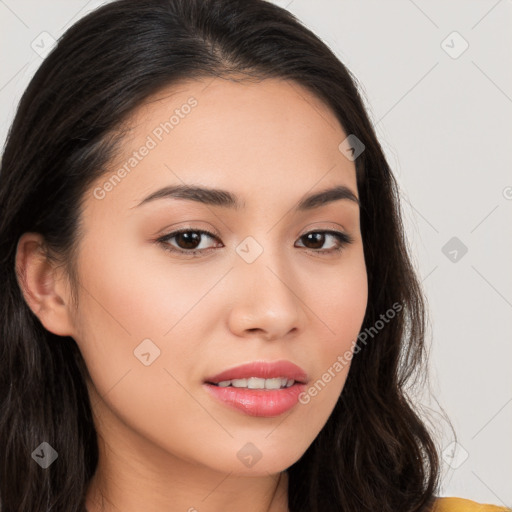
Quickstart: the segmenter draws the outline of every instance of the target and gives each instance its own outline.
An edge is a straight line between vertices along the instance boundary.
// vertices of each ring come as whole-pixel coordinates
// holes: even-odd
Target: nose
[[[229,314],[229,328],[236,335],[240,337],[259,337],[268,341],[282,339],[290,336],[303,328],[306,320],[304,298],[300,297],[297,280],[294,280],[293,269],[286,265],[285,256],[266,249],[254,262],[248,263],[242,258],[238,258],[235,264],[235,269],[231,272],[232,294],[232,308]]]

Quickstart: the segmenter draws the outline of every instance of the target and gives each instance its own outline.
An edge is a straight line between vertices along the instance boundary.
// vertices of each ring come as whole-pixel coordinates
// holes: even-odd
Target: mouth
[[[229,380],[224,380],[216,383],[214,382],[207,382],[205,383],[220,387],[232,387],[240,389],[249,389],[274,390],[288,388],[295,384],[297,381],[284,377],[268,378],[250,377],[246,378]]]
[[[266,362],[258,361],[229,369],[207,379],[202,383],[209,395],[221,403],[251,416],[270,417],[278,416],[291,409],[297,404],[300,393],[305,389],[308,377],[304,370],[289,361]]]

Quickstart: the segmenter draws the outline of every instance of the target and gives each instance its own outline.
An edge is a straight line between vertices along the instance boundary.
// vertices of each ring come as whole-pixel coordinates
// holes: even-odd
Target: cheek
[[[314,362],[315,374],[311,376],[309,384],[299,402],[308,410],[308,416],[314,424],[314,429],[319,432],[332,411],[341,393],[350,369],[355,343],[361,328],[366,310],[368,294],[367,275],[362,249],[353,252],[339,268],[339,272],[317,278],[316,284],[323,293],[312,293],[309,298],[318,316],[316,323],[319,336],[315,345],[308,347],[308,360]]]
[[[317,279],[313,281],[315,288],[309,286],[311,297],[309,298],[320,323],[324,325],[325,343],[318,352],[322,357],[324,365],[328,362],[326,358],[332,359],[333,354],[349,349],[360,331],[366,310],[368,297],[368,290],[367,275],[362,246],[357,246],[340,264],[338,270],[327,269],[320,272],[316,271]]]
[[[195,375],[201,344],[208,334],[201,326],[212,326],[219,318],[214,306],[215,293],[208,293],[226,270],[215,267],[215,272],[202,272],[192,265],[179,264],[176,260],[170,261],[163,249],[161,255],[148,243],[141,248],[125,245],[118,238],[115,245],[109,247],[98,240],[91,240],[81,255],[81,282],[79,314],[79,326],[77,340],[95,387],[101,395],[108,394],[112,407],[121,412],[141,414],[143,418],[150,418],[157,411],[183,410],[190,406],[190,397],[179,384],[187,386],[191,374]],[[197,406],[197,421],[199,426],[204,411]],[[170,415],[164,423],[177,421]],[[95,264],[84,264],[90,260]]]
[[[191,399],[187,378],[198,360],[197,336],[193,336],[195,309],[217,278],[207,279],[192,272],[185,273],[178,264],[170,272],[171,264],[157,267],[149,263],[151,259],[142,257],[132,248],[114,247],[99,253],[91,243],[87,252],[83,252],[83,261],[90,258],[96,264],[82,265],[80,299],[80,322],[77,339],[92,380],[91,390],[100,420],[122,428],[126,425],[132,430],[161,447],[185,459],[198,452],[197,439],[205,438],[205,423],[213,438],[225,434],[206,414],[199,401]],[[200,310],[203,316],[207,311],[207,307]]]
[[[162,361],[167,355],[169,343],[174,334],[185,322],[181,322],[202,288],[198,283],[184,283],[184,277],[178,268],[173,275],[162,276],[162,269],[156,268],[148,254],[138,252],[136,247],[130,246],[112,233],[108,236],[91,238],[80,254],[80,297],[76,339],[95,383],[97,387],[106,390],[112,386],[128,371],[134,372],[145,371],[144,380],[150,374],[156,374],[154,368],[160,366],[158,372],[162,373]],[[192,353],[193,347],[186,345],[182,348]],[[115,239],[117,243],[108,245],[108,239]],[[146,367],[148,360],[156,362]],[[186,351],[182,357],[188,358]]]
[[[195,313],[194,308],[201,301],[217,278],[199,270],[183,264],[166,256],[164,249],[160,250],[146,241],[140,246],[134,243],[124,242],[119,236],[115,245],[108,248],[100,245],[100,240],[92,240],[81,256],[81,272],[83,287],[81,306],[81,316],[87,320],[91,332],[108,330],[113,338],[128,339],[133,343],[148,338],[161,339],[165,336],[170,337],[172,332],[183,320],[190,321],[190,317]],[[85,264],[90,260],[93,264]]]

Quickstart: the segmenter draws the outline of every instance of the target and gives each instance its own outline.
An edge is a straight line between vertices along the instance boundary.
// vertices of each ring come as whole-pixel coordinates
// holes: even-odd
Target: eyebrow
[[[165,187],[152,193],[140,202],[137,207],[158,199],[181,199],[193,201],[209,205],[235,209],[240,210],[245,207],[245,202],[240,200],[237,196],[227,190],[197,186],[182,184],[184,185],[174,185]],[[305,196],[299,201],[295,207],[295,211],[301,212],[315,209],[338,200],[348,200],[354,202],[360,206],[360,202],[358,198],[351,189],[343,185],[339,185],[332,188],[327,189]]]

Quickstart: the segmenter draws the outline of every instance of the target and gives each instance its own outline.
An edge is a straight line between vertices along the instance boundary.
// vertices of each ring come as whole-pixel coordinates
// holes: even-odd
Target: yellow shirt
[[[442,498],[438,498],[432,512],[510,512],[512,509],[504,507],[488,504],[481,504],[470,500],[452,497],[446,497]]]

